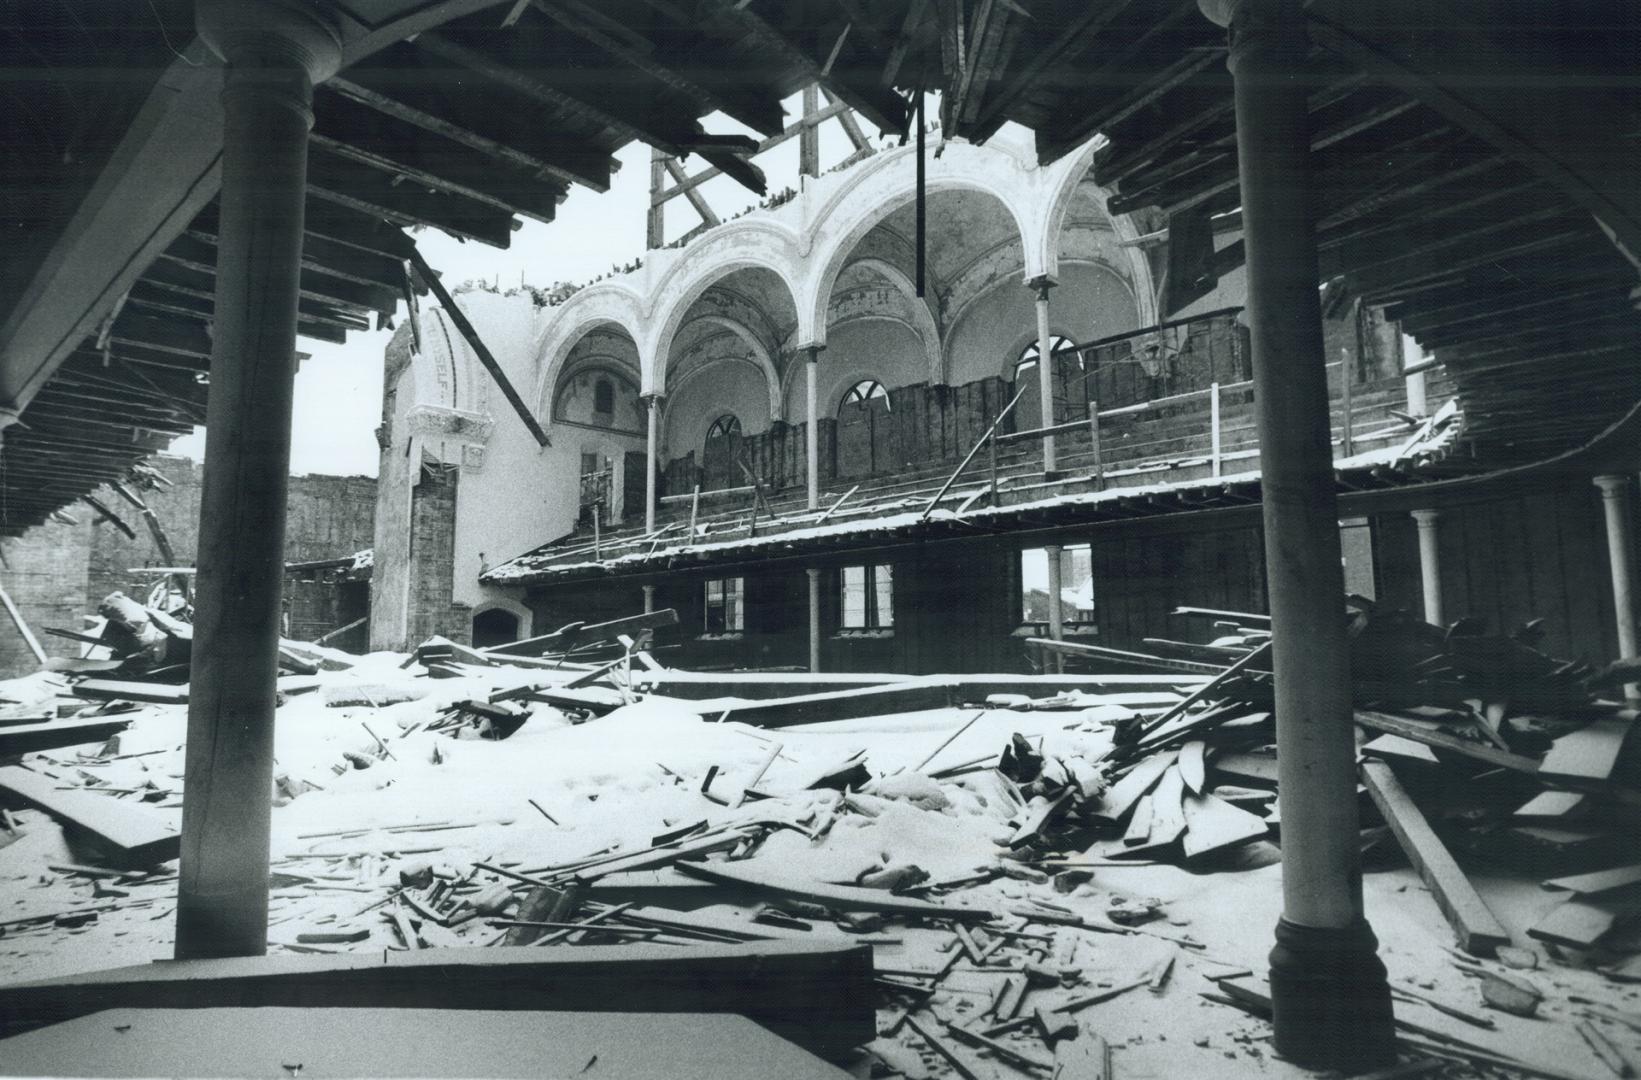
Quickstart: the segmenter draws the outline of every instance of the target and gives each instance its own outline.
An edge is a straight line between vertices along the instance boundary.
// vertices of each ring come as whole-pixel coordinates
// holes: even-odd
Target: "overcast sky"
[[[507,251],[455,239],[432,228],[415,235],[419,248],[449,286],[480,279],[508,288],[524,283],[544,287],[563,281],[582,283],[644,254],[651,149],[635,143],[616,154],[622,165],[605,194],[574,186],[550,225],[524,218]],[[345,346],[299,338],[298,349],[312,354],[297,375],[291,474],[377,475],[378,452],[373,433],[380,419],[383,353],[392,332],[350,333]],[[772,193],[797,185],[797,139],[792,139],[757,158]],[[700,186],[716,213],[724,220],[757,201],[752,193],[724,176]],[[822,125],[821,163],[824,170],[853,150],[835,119]],[[671,241],[701,221],[684,198],[667,203],[667,239]],[[202,428],[172,444],[171,452],[202,458],[205,434]],[[754,134],[731,119],[715,114],[702,121],[708,132]],[[789,122],[799,113],[801,100],[796,95],[785,103]],[[692,173],[706,167],[701,158],[692,156],[684,165]],[[877,134],[872,125],[862,124],[869,138]],[[402,301],[396,318],[405,316]]]

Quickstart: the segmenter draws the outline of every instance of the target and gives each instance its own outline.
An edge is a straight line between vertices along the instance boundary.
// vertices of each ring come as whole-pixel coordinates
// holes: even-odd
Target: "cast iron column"
[[[1027,286],[1034,290],[1039,354],[1037,367],[1040,396],[1040,426],[1046,429],[1055,426],[1053,402],[1053,378],[1048,293],[1056,283],[1051,277],[1043,276],[1032,280]],[[1043,436],[1043,469],[1046,474],[1056,472],[1055,436],[1051,433]]]
[[[807,422],[806,439],[807,461],[807,505],[810,510],[818,509],[818,448],[819,444],[818,435],[817,369],[820,348],[811,345],[807,350],[808,356],[805,368],[806,386],[806,410]]]
[[[283,550],[294,378],[296,322],[313,81],[330,77],[341,63],[339,38],[306,4],[241,0],[197,0],[198,34],[224,61],[224,121],[216,298],[199,537],[175,953],[178,958],[260,955],[266,950],[275,691],[284,565]]]
[[[1049,545],[1045,548],[1047,567],[1048,610],[1049,615],[1048,626],[1049,637],[1056,641],[1063,640],[1063,616],[1060,600],[1063,589],[1063,580],[1061,560],[1062,549],[1061,545]],[[1063,656],[1057,651],[1052,654],[1051,666],[1055,672],[1063,672]]]
[[[1197,0],[1205,15],[1229,29],[1249,296],[1248,303],[1263,479],[1263,515],[1272,631],[1280,793],[1283,811],[1283,910],[1270,960],[1275,1050],[1304,1068],[1358,1070],[1393,1062],[1395,1050],[1389,987],[1374,935],[1363,917],[1350,672],[1314,225],[1305,23],[1299,0]]]
[[[658,420],[662,400],[660,394],[649,394],[644,396],[647,410],[645,532],[654,533],[656,526],[655,522],[657,507],[658,483]]]
[[[809,655],[811,672],[819,672],[821,667],[821,572],[818,568],[807,568],[809,595]]]
[[[1418,509],[1411,512],[1417,526],[1425,622],[1445,627],[1441,588],[1438,521],[1441,512],[1434,509]]]
[[[1637,639],[1632,580],[1631,506],[1628,477],[1620,475],[1604,475],[1594,479],[1602,494],[1612,582],[1619,656],[1624,658],[1637,656]],[[1628,684],[1625,695],[1632,698],[1637,696],[1637,684]]]
[[[655,592],[656,586],[652,584],[647,584],[642,586],[644,601],[643,612],[647,614],[654,612]]]

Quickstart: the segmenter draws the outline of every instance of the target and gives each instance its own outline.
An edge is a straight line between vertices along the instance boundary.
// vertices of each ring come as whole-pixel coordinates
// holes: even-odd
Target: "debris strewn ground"
[[[727,697],[687,700],[644,691],[644,627],[548,636],[534,649],[478,650],[435,639],[413,653],[358,656],[290,642],[276,736],[269,951],[335,953],[464,946],[545,948],[804,941],[871,945],[879,1032],[853,1062],[859,1076],[1286,1076],[1300,1071],[1273,1057],[1259,1002],[1280,896],[1280,819],[1263,632],[1251,619],[1206,648],[1217,675],[1163,673],[1102,694],[1019,681],[1016,692],[964,699],[974,681],[907,682],[907,693],[835,692],[848,718],[759,728],[734,716],[776,716],[782,706]],[[1542,657],[1526,638],[1450,632],[1363,608],[1355,629],[1363,744],[1367,908],[1396,992],[1408,1075],[1623,1076],[1641,1060],[1641,966],[1633,956],[1641,876],[1633,866],[1634,815],[1622,737],[1634,712],[1602,704],[1601,674]],[[180,827],[186,704],[159,694],[100,689],[105,672],[47,673],[0,685],[0,724],[68,724],[109,716],[129,725],[104,741],[31,752],[15,765],[36,803],[0,819],[0,980],[15,982],[169,957],[177,880],[174,857],[150,866],[86,837],[74,805],[51,806],[58,793],[120,809],[106,829],[155,844]],[[1450,911],[1465,888],[1500,929],[1482,932]],[[131,647],[164,668],[166,640],[135,634]],[[953,704],[898,711],[934,684]],[[828,693],[807,692],[795,709],[824,713]]]

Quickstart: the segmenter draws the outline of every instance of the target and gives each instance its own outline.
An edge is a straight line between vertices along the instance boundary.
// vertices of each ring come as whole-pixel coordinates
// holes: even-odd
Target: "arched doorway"
[[[472,645],[476,648],[485,648],[517,641],[520,637],[520,620],[517,614],[501,608],[489,608],[477,612],[472,618]]]

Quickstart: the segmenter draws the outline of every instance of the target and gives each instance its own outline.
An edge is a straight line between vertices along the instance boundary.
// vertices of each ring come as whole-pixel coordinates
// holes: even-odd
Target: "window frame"
[[[866,563],[840,567],[837,577],[838,626],[839,632],[892,632],[895,628],[893,563]],[[851,571],[861,571],[861,587],[863,595],[860,624],[851,624],[848,600],[849,576]],[[882,601],[884,592],[887,593],[887,620],[885,621]]]
[[[1015,562],[1016,580],[1017,609],[1020,626],[1039,626],[1046,627],[1051,624],[1048,618],[1036,619],[1029,617],[1026,607],[1026,591],[1024,560],[1028,554],[1039,552],[1043,554],[1045,573],[1047,566],[1047,545],[1019,548]],[[1079,615],[1084,609],[1075,609],[1069,617],[1062,615],[1061,627],[1069,632],[1082,633],[1097,633],[1099,616],[1098,595],[1093,595],[1094,604],[1085,616]],[[1075,558],[1075,552],[1086,551],[1089,562],[1089,581],[1094,579],[1092,554],[1094,545],[1090,542],[1061,544],[1062,578],[1064,582],[1066,560]]]
[[[745,630],[746,589],[744,576],[705,579],[703,585],[703,635],[711,637],[743,634]],[[721,626],[714,628],[713,617],[715,610],[722,614]]]
[[[866,378],[858,381],[847,389],[842,396],[837,412],[841,415],[843,409],[851,405],[867,406],[872,401],[881,399],[884,403],[885,411],[892,411],[892,407],[886,387],[877,378]]]

